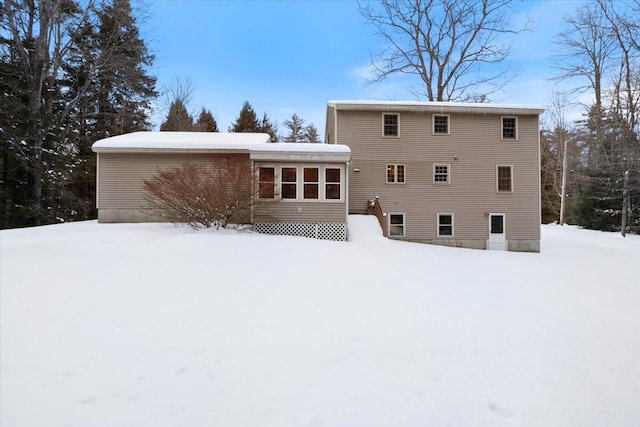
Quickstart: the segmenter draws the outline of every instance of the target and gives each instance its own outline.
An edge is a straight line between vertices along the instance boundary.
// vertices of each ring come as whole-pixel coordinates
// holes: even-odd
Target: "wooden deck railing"
[[[388,236],[387,227],[387,219],[381,207],[378,195],[376,197],[368,202],[368,214],[376,216],[378,220],[382,230],[384,238]]]

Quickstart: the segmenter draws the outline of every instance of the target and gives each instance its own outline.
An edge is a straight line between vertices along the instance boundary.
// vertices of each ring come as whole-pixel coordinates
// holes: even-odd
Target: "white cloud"
[[[376,69],[375,64],[369,64],[352,69],[349,76],[356,78],[364,83],[371,80],[376,77],[375,76]]]

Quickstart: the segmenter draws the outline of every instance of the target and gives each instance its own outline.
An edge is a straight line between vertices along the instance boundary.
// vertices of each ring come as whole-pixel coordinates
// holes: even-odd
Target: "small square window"
[[[433,180],[434,184],[449,184],[449,165],[439,164],[434,164],[433,169]]]
[[[453,230],[454,225],[453,222],[453,214],[438,214],[438,229],[437,233],[438,237],[451,237],[454,235]]]
[[[512,166],[497,166],[497,192],[512,192]]]
[[[383,136],[388,137],[395,137],[399,136],[399,118],[398,114],[383,114]]]
[[[391,237],[405,237],[405,213],[389,213],[389,226],[388,235]]]
[[[517,117],[502,117],[502,139],[517,139]]]
[[[449,135],[449,115],[433,115],[433,134],[440,134]]]
[[[405,183],[405,164],[386,164],[386,183]]]

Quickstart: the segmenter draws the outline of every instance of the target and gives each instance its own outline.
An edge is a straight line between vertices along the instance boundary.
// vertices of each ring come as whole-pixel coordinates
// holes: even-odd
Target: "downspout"
[[[100,185],[100,153],[97,153],[96,170],[96,206],[95,206],[98,211],[98,215],[99,217],[99,213]]]
[[[254,207],[256,200],[255,200],[258,195],[258,191],[255,186],[258,185],[258,180],[255,168],[255,160],[250,158],[251,170],[252,175],[253,187],[252,185],[253,200],[250,206],[250,224],[253,225],[254,223]],[[249,157],[251,157],[251,153],[249,153]]]
[[[334,144],[338,144],[338,119],[337,121],[338,115],[338,110],[337,106],[335,106],[333,107],[334,111],[334,137],[335,141]]]
[[[349,166],[351,162],[351,160],[350,160],[345,163],[345,218],[347,226],[348,228],[349,204]],[[345,235],[345,241],[346,239],[347,235],[346,237]],[[347,234],[348,236],[348,231]]]

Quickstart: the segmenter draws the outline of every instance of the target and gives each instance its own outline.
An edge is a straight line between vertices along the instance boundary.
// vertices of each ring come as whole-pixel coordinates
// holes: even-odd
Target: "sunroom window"
[[[310,168],[305,167],[303,172],[304,180],[304,199],[318,199],[319,191],[318,193],[319,182],[318,167]]]
[[[297,199],[297,167],[283,167],[281,177],[281,189],[282,199]]]
[[[259,167],[259,198],[264,199],[271,199],[275,198],[275,167]]]
[[[336,200],[341,198],[341,168],[325,168],[325,199],[334,199]]]

